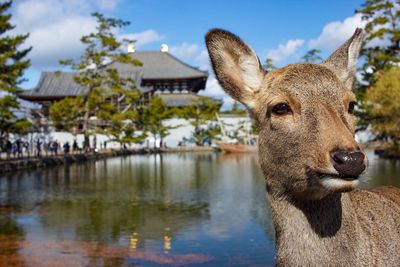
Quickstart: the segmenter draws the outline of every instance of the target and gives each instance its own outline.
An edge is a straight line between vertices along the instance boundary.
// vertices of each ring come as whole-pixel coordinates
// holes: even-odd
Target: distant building
[[[154,94],[158,94],[168,106],[185,106],[198,97],[197,93],[205,87],[208,76],[208,72],[200,70],[185,63],[168,53],[168,49],[164,44],[161,51],[135,51],[132,47],[128,48],[128,52],[136,59],[143,63],[143,66],[134,66],[126,64],[116,63],[111,67],[116,69],[122,77],[130,77],[134,79],[137,87],[142,93],[142,101],[146,101]],[[41,110],[36,110],[37,116],[43,117],[47,117],[49,108],[52,103],[66,97],[75,97],[87,93],[88,89],[77,84],[74,79],[75,73],[71,72],[43,72],[38,84],[34,89],[25,91],[19,94],[19,98],[41,104]]]

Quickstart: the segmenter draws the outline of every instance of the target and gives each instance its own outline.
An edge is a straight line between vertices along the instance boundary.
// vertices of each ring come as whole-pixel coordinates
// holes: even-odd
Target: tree
[[[208,125],[209,122],[216,120],[216,116],[220,108],[221,104],[220,102],[211,99],[207,97],[200,97],[182,109],[179,114],[184,118],[189,120],[191,125],[194,126],[194,131],[193,136],[197,145],[202,146],[207,138],[210,141],[216,137],[220,132],[220,128],[216,124]]]
[[[0,144],[8,137],[9,133],[26,133],[30,125],[30,124],[26,119],[16,115],[15,111],[19,110],[20,105],[17,99],[18,85],[25,81],[21,77],[23,76],[24,72],[30,65],[30,61],[25,58],[32,48],[21,49],[19,48],[29,36],[29,34],[12,36],[6,35],[6,32],[15,28],[16,27],[10,24],[11,14],[6,13],[12,4],[12,1],[7,1],[0,3]]]
[[[380,136],[385,138],[389,138],[396,147],[398,147],[400,138],[400,67],[394,67],[390,69],[380,71],[377,75],[376,81],[373,86],[368,89],[366,96],[366,102],[369,103],[369,112],[373,115],[373,119],[371,123],[373,131]]]
[[[137,123],[134,122],[138,119],[138,111],[136,106],[137,102],[136,102],[140,97],[140,92],[136,88],[128,89],[120,88],[126,84],[119,76],[115,69],[107,70],[112,79],[111,79],[107,86],[112,89],[111,93],[108,89],[108,98],[112,97],[115,98],[124,99],[123,103],[117,100],[113,101],[110,99],[105,102],[103,96],[99,98],[98,94],[92,94],[91,102],[97,104],[96,118],[104,122],[103,126],[95,131],[112,137],[111,140],[120,143],[121,145],[125,144],[138,143],[142,141],[147,137],[144,133],[137,134]]]
[[[263,67],[267,72],[268,70],[268,72],[273,70],[277,68],[274,64],[272,59],[270,58],[266,58],[265,63],[264,61]]]
[[[306,62],[313,63],[317,64],[322,62],[322,58],[319,54],[322,52],[318,49],[312,49],[308,51],[307,51],[305,55],[301,58]]]
[[[168,107],[160,97],[156,95],[153,95],[148,105],[142,107],[141,113],[142,117],[141,121],[142,123],[143,129],[149,132],[153,135],[155,141],[160,137],[160,148],[163,143],[163,139],[168,135],[170,130],[177,127],[165,125],[165,120],[171,118],[174,114],[174,110]],[[157,147],[155,142],[153,147]]]
[[[226,110],[221,112],[223,114],[229,114],[240,115],[244,115],[248,114],[246,109],[243,105],[236,101],[234,101],[233,105],[232,103],[232,108],[230,110]]]
[[[121,113],[123,112],[116,112],[108,116],[106,120],[108,125],[102,130],[97,130],[101,133],[105,134],[110,137],[110,140],[120,143],[121,147],[124,144],[139,143],[143,141],[147,136],[146,134],[142,132],[138,133],[137,126],[135,122],[137,118],[137,112],[132,110],[127,112]]]
[[[365,29],[366,35],[364,45],[360,55],[366,58],[362,68],[362,73],[366,86],[361,86],[360,89],[365,91],[368,86],[373,84],[375,80],[374,73],[375,73],[388,68],[400,62],[400,0],[366,0],[361,9],[356,11],[356,13],[361,14],[363,20],[367,22]]]
[[[81,42],[86,46],[85,51],[78,61],[70,60],[60,60],[61,64],[69,67],[77,72],[75,80],[78,84],[88,89],[86,94],[82,96],[82,101],[74,102],[78,106],[74,109],[83,111],[76,113],[75,120],[80,120],[82,124],[82,131],[85,137],[85,147],[89,148],[89,136],[95,131],[96,125],[90,125],[90,116],[94,116],[97,120],[103,120],[105,129],[113,123],[107,124],[107,120],[115,116],[119,117],[118,113],[124,113],[133,108],[136,100],[140,97],[139,91],[136,89],[135,82],[131,77],[124,77],[115,69],[116,63],[135,65],[141,65],[141,63],[122,51],[121,49],[134,41],[126,40],[118,41],[113,33],[118,29],[126,26],[130,23],[119,19],[107,18],[98,12],[91,15],[97,19],[97,31],[81,38]],[[61,102],[70,101],[64,98]]]
[[[83,98],[80,96],[73,98],[69,97],[61,101],[55,102],[50,108],[49,112],[51,119],[56,127],[57,128],[63,129],[68,131],[72,131],[73,133],[77,133],[77,128],[79,127],[80,119],[83,114]]]

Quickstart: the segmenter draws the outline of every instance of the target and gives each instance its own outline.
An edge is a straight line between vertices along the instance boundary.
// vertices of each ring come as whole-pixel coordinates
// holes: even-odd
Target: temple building
[[[158,94],[168,106],[184,106],[198,98],[197,93],[201,90],[205,89],[206,82],[208,77],[208,72],[202,71],[183,62],[169,53],[166,45],[163,45],[161,51],[136,51],[128,48],[128,52],[136,59],[143,63],[143,66],[134,66],[125,64],[115,63],[112,67],[116,69],[122,76],[134,78],[136,86],[142,93],[142,100],[148,99],[154,94]],[[77,84],[74,79],[75,73],[71,72],[43,72],[37,86],[34,89],[25,91],[19,95],[22,99],[41,104],[41,109],[36,111],[37,115],[43,117],[47,117],[49,108],[52,103],[66,97],[73,97],[85,94],[89,90]]]

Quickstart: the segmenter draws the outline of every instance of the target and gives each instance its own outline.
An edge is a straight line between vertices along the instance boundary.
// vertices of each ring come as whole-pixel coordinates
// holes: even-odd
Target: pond
[[[255,155],[175,154],[129,156],[8,174],[0,177],[0,266],[197,266],[272,266],[274,262],[274,232],[266,202],[264,181]],[[362,187],[370,187],[385,184],[400,186],[400,161],[380,160],[369,153],[370,167],[363,179]]]

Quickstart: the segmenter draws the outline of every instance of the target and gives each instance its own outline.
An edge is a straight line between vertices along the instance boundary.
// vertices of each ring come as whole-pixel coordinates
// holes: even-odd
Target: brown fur
[[[352,91],[357,58],[362,41],[362,31],[358,29],[353,36],[320,65],[308,63],[293,64],[268,73],[263,70],[256,55],[239,37],[222,30],[211,30],[206,37],[206,41],[214,71],[222,87],[235,99],[245,104],[260,126],[259,143],[259,158],[262,170],[266,178],[267,192],[276,233],[276,261],[279,266],[397,266],[400,262],[400,190],[396,188],[380,188],[369,191],[356,189],[357,180],[348,181],[335,176],[331,153],[335,151],[363,151],[354,139],[356,117],[348,111],[349,103],[356,99]],[[275,105],[284,102],[290,106],[291,112],[284,115],[278,115],[271,111]],[[364,164],[368,165],[365,157]]]

